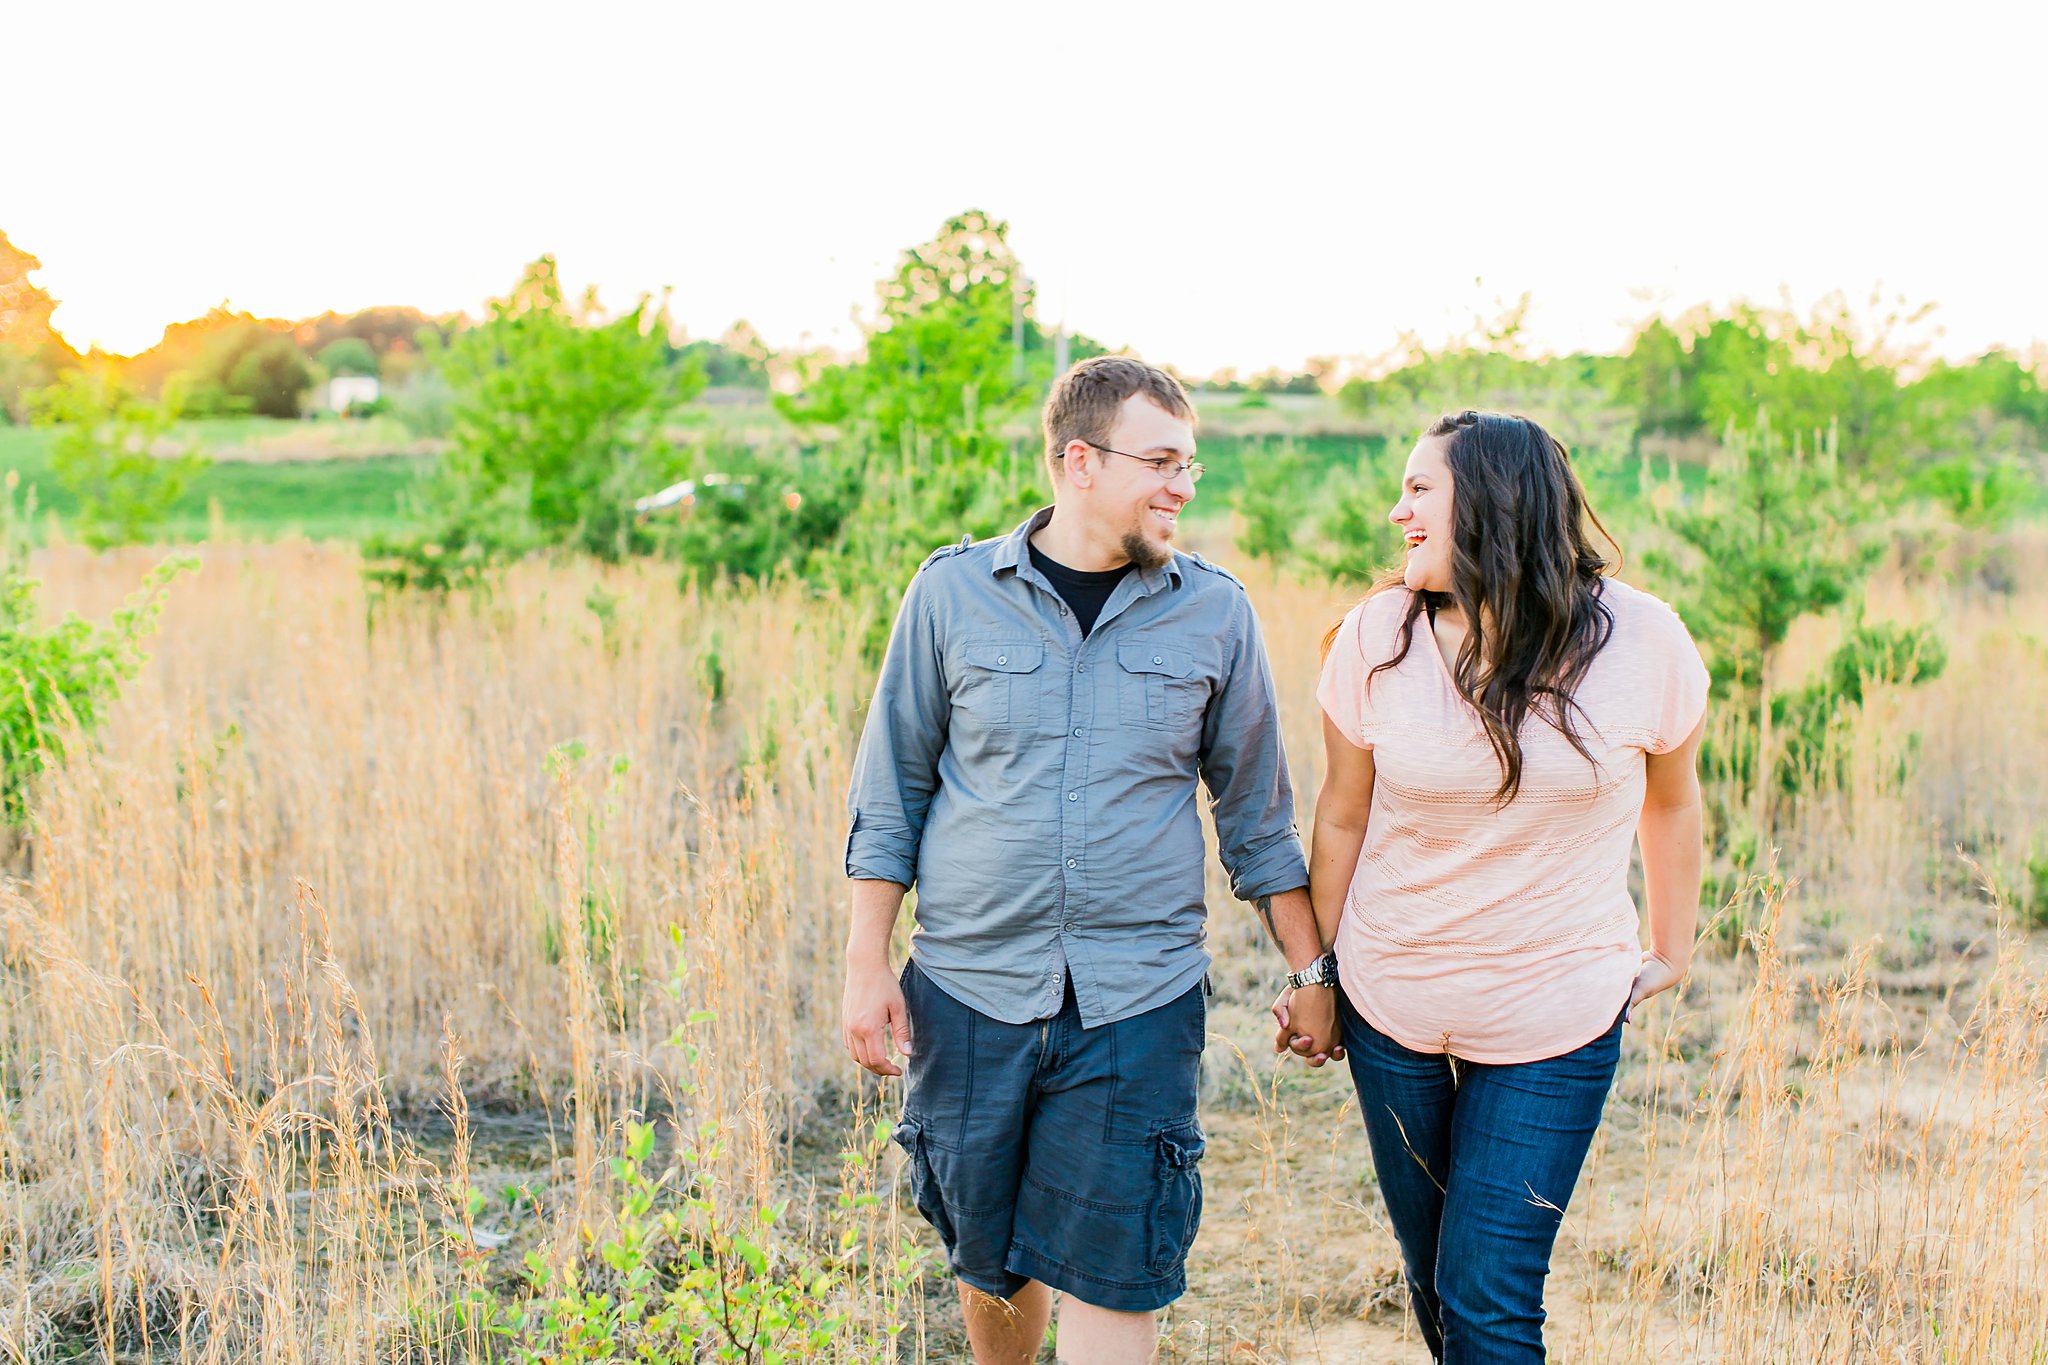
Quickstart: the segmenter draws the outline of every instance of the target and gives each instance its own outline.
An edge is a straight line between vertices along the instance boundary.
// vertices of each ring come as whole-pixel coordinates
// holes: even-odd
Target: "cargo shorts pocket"
[[[956,1242],[955,1230],[945,1207],[938,1184],[933,1172],[925,1134],[920,1123],[907,1117],[894,1128],[893,1138],[906,1154],[906,1165],[914,1204],[918,1211],[934,1229],[950,1253]]]
[[[1148,1269],[1153,1275],[1163,1277],[1180,1271],[1199,1228],[1203,1201],[1199,1164],[1207,1147],[1197,1124],[1185,1123],[1164,1129],[1157,1137],[1156,1187],[1153,1210]]]

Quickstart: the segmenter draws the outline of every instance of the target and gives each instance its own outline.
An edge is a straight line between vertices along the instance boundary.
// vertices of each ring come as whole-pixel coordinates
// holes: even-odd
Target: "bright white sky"
[[[1829,290],[1938,303],[1936,349],[1953,355],[2048,337],[2048,180],[2041,175],[2047,6],[2031,3],[1405,4],[973,3],[401,3],[117,3],[13,5],[0,35],[9,136],[0,155],[0,229],[41,260],[67,338],[130,353],[215,303],[286,317],[390,303],[475,311],[544,251],[615,306],[664,285],[692,336],[749,318],[773,345],[847,344],[897,253],[970,205],[1000,216],[1041,292],[1041,316],[1194,373],[1382,353],[1407,329],[1434,340],[1528,290],[1531,334],[1542,349],[1618,348],[1635,318],[1740,296],[1805,303]]]

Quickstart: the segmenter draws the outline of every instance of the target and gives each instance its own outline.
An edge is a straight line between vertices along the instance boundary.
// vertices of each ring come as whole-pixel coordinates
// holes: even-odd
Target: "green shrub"
[[[22,511],[15,503],[16,475],[8,474],[0,538],[4,540],[4,563],[0,563],[0,818],[13,827],[26,823],[28,791],[35,777],[61,757],[68,736],[91,735],[126,681],[133,678],[147,657],[141,645],[153,632],[171,580],[198,562],[188,556],[168,559],[147,573],[139,589],[105,626],[96,626],[72,613],[52,625],[41,622],[36,600],[39,582],[26,573],[25,523],[33,517],[33,498]]]
[[[182,406],[175,386],[160,402],[144,402],[106,374],[74,370],[36,397],[37,420],[56,431],[49,457],[53,476],[76,501],[79,537],[94,549],[143,541],[159,526],[190,483],[209,463],[191,449],[160,456],[155,449],[166,439]]]
[[[863,495],[859,464],[832,449],[774,455],[741,448],[714,448],[697,456],[693,498],[684,508],[652,515],[669,519],[658,537],[662,551],[683,562],[685,578],[702,584],[721,578],[763,580],[786,566],[800,573],[829,576],[828,566]]]
[[[650,550],[655,543],[632,515],[634,498],[674,476],[679,458],[663,434],[666,418],[703,386],[700,370],[667,363],[665,309],[648,298],[619,318],[602,320],[593,290],[572,305],[565,297],[551,256],[530,264],[513,293],[492,303],[490,320],[455,337],[437,357],[438,382],[418,375],[396,396],[400,418],[416,431],[441,421],[435,383],[444,384],[450,449],[410,501],[416,524],[409,532],[376,537],[364,547],[369,581],[386,588],[441,591],[483,584],[495,566],[532,547],[579,550],[611,561]]]
[[[1849,709],[1863,706],[1866,685],[1919,685],[1940,676],[1947,662],[1946,648],[1937,632],[1928,626],[1901,627],[1887,622],[1871,625],[1853,624],[1813,682],[1774,698],[1773,731],[1783,739],[1782,759],[1775,765],[1780,790],[1790,797],[1837,786],[1845,779],[1847,754],[1842,746]],[[1891,775],[1901,785],[1910,774],[1902,770]]]
[[[1293,561],[1311,513],[1313,498],[1306,460],[1296,448],[1288,446],[1266,457],[1245,462],[1241,483],[1231,504],[1241,523],[1235,544],[1242,553],[1279,566]]]

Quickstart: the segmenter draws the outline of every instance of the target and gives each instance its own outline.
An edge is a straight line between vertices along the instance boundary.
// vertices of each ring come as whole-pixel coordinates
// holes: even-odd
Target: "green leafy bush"
[[[1867,685],[1917,685],[1936,679],[1946,667],[1947,650],[1938,633],[1928,626],[1855,623],[1829,657],[1819,676],[1799,689],[1774,697],[1773,731],[1782,737],[1783,752],[1775,767],[1780,791],[1791,797],[1840,785],[1846,775],[1847,754],[1843,749],[1850,709],[1863,706]],[[1910,774],[1902,770],[1891,775],[1901,785]]]
[[[830,447],[820,450],[790,452],[783,456],[741,448],[714,448],[698,455],[692,500],[681,512],[654,514],[674,519],[661,538],[662,551],[682,561],[685,578],[704,584],[719,578],[762,580],[785,566],[800,574],[829,577],[829,564],[863,495],[861,463]]]
[[[510,296],[492,302],[490,320],[455,336],[435,357],[439,382],[446,385],[446,419],[451,448],[411,500],[416,526],[403,534],[376,537],[364,547],[370,581],[386,587],[438,591],[479,585],[504,560],[533,548],[574,549],[612,560],[653,549],[654,541],[633,516],[634,499],[675,475],[680,458],[668,442],[664,422],[703,386],[695,365],[671,366],[666,355],[666,310],[648,298],[617,319],[603,319],[593,290],[572,305],[564,296],[552,256],[531,264]],[[417,375],[402,393],[401,420],[418,421],[411,392],[431,393],[433,382]]]
[[[1294,561],[1310,515],[1312,499],[1307,461],[1297,449],[1287,446],[1263,458],[1246,461],[1240,485],[1231,505],[1240,521],[1235,543],[1240,552],[1278,566]]]
[[[161,523],[192,480],[207,467],[207,459],[189,450],[167,455],[157,453],[176,421],[182,403],[175,387],[160,402],[144,402],[108,375],[75,369],[36,397],[37,422],[55,429],[50,458],[52,474],[78,502],[77,527],[81,538],[94,549],[144,541]]]
[[[1869,525],[1868,494],[1843,476],[1832,439],[1810,449],[1799,440],[1785,441],[1766,417],[1753,432],[1731,427],[1710,464],[1704,494],[1698,501],[1667,507],[1661,521],[1686,550],[1649,556],[1650,562],[1681,588],[1681,611],[1702,646],[1718,682],[1747,696],[1755,707],[1769,691],[1771,664],[1796,619],[1840,604],[1860,584],[1879,548],[1863,528]]]
[[[154,629],[171,580],[198,562],[188,556],[165,560],[146,575],[139,589],[105,626],[96,626],[72,613],[51,625],[42,622],[36,600],[39,582],[26,573],[25,523],[33,516],[33,499],[23,511],[15,504],[16,475],[8,474],[0,540],[4,540],[4,563],[0,563],[0,819],[15,827],[27,822],[27,795],[34,778],[61,757],[67,737],[92,734],[125,682],[133,678],[147,657],[141,646]]]
[[[1053,376],[1050,344],[1036,322],[1033,290],[1007,240],[1008,224],[972,209],[947,221],[933,239],[905,252],[895,275],[879,284],[880,310],[867,328],[864,355],[854,362],[815,366],[803,375],[800,393],[778,397],[778,405],[794,422],[863,429],[884,452],[929,453],[950,462],[982,463],[999,454],[1007,443],[1000,430],[1005,420],[1026,411],[1040,397]],[[1082,344],[1075,357],[1100,350]]]
[[[739,1219],[725,1214],[713,1197],[712,1166],[719,1154],[712,1124],[677,1149],[674,1159],[657,1176],[647,1173],[657,1139],[653,1123],[628,1122],[624,1154],[612,1160],[612,1173],[621,1193],[612,1230],[597,1243],[594,1264],[555,1264],[538,1252],[528,1253],[525,1293],[508,1303],[478,1292],[470,1310],[495,1334],[509,1341],[513,1360],[534,1363],[631,1360],[646,1362],[744,1361],[770,1365],[812,1359],[822,1354],[844,1319],[829,1309],[835,1282],[832,1271],[796,1246],[770,1241],[782,1206],[760,1208]]]

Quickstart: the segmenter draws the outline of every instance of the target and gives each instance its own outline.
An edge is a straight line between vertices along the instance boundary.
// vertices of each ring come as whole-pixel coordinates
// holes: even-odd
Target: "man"
[[[1327,967],[1310,907],[1269,669],[1256,619],[1239,582],[1173,545],[1177,517],[1197,491],[1193,408],[1173,377],[1129,357],[1099,357],[1078,363],[1056,383],[1043,412],[1054,501],[1000,541],[942,549],[921,566],[901,605],[853,771],[847,871],[854,884],[845,997],[845,1042],[855,1061],[879,1075],[898,1075],[888,1044],[909,1058],[901,1143],[919,1209],[939,1233],[960,1288],[970,1344],[979,1365],[1032,1361],[1060,1290],[1059,1355],[1075,1365],[1136,1365],[1154,1358],[1156,1311],[1185,1291],[1184,1260],[1200,1217],[1197,1079],[1206,1021],[1202,835],[1195,804],[1197,775],[1211,790],[1220,854],[1237,896],[1254,902],[1293,968]],[[1336,1046],[1332,991],[1298,991],[1291,1025],[1305,1054]],[[900,982],[888,962],[890,931],[913,882],[918,929]]]

